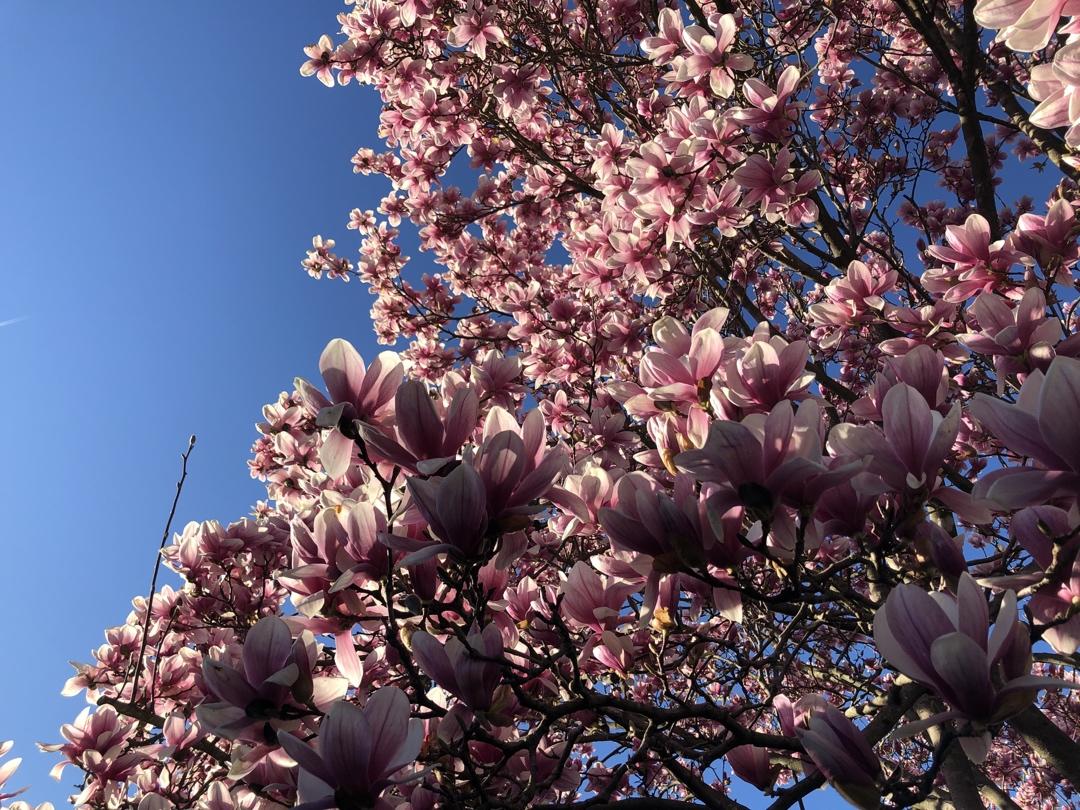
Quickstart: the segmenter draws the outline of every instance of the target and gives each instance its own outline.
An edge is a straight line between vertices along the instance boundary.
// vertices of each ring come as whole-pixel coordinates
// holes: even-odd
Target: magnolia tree
[[[267,485],[269,500],[236,524],[190,523],[162,552],[183,583],[143,597],[63,690],[90,703],[49,749],[82,774],[76,805],[97,808],[523,808],[793,808],[822,786],[860,807],[1077,807],[1080,787],[1080,704],[1075,694],[1080,636],[1080,370],[1075,288],[1080,257],[1080,3],[1075,0],[766,0],[761,3],[647,0],[355,0],[338,16],[339,34],[309,46],[301,70],[328,85],[370,84],[380,93],[382,149],[356,152],[355,171],[387,177],[390,189],[375,210],[353,210],[348,224],[361,238],[357,262],[318,236],[303,265],[310,274],[367,284],[378,340],[404,348],[366,364],[348,342],[333,339],[320,358],[321,381],[300,380],[265,409],[250,471]],[[439,272],[411,273],[399,239],[406,226]]]

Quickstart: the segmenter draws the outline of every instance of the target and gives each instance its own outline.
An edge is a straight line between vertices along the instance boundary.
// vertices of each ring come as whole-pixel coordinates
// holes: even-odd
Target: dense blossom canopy
[[[402,0],[352,0],[338,17],[339,32],[307,47],[301,71],[328,85],[369,84],[382,96],[381,150],[359,149],[354,171],[385,176],[390,190],[374,210],[353,210],[347,225],[361,236],[355,261],[318,236],[302,265],[312,276],[361,281],[376,296],[371,316],[380,342],[401,348],[366,363],[348,341],[332,339],[320,359],[321,380],[300,380],[265,409],[250,467],[270,497],[238,523],[190,523],[162,553],[182,583],[141,599],[64,688],[90,704],[48,749],[82,773],[77,806],[267,810],[299,804],[311,808],[741,808],[755,792],[774,808],[793,807],[822,785],[859,807],[1080,807],[1080,701],[1076,696],[1080,615],[1080,341],[1076,314],[1080,223],[1080,2],[1076,0]],[[439,270],[419,277],[401,248],[402,227]]]

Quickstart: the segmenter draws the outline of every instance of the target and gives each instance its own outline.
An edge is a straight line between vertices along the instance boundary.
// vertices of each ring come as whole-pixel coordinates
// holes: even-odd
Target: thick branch
[[[1067,778],[1074,787],[1080,786],[1080,745],[1049,719],[1035,706],[1031,706],[1007,721],[1024,739],[1034,751],[1059,773]]]
[[[107,705],[113,707],[121,714],[160,729],[164,727],[165,719],[144,708],[109,697],[101,697],[96,704],[100,706]],[[208,755],[221,764],[226,765],[230,763],[230,756],[223,751],[204,739],[192,744],[192,748]]]

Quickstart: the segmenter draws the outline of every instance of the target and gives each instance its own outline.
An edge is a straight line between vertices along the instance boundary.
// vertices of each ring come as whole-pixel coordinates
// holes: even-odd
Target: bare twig
[[[191,434],[187,448],[181,455],[181,474],[176,483],[175,493],[163,532],[155,562],[147,602],[139,654],[137,659],[131,693],[132,702],[137,701],[137,693],[144,655],[146,648],[154,596],[161,563],[161,553],[170,535],[172,523],[187,475],[187,466],[190,455],[196,443],[196,435]]]

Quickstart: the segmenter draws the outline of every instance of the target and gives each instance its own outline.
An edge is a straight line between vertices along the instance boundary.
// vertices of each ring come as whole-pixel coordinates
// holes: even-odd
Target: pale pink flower
[[[312,676],[316,653],[314,639],[306,630],[294,640],[287,624],[280,617],[268,616],[260,620],[248,633],[245,639],[239,668],[208,656],[203,658],[202,675],[208,692],[207,699],[196,710],[201,724],[215,734],[231,739],[250,739],[262,743],[264,728],[282,720],[281,711],[286,704],[296,701],[302,704],[311,699],[314,690]]]
[[[815,221],[817,217],[816,204],[804,197],[820,185],[820,175],[815,171],[808,171],[802,174],[797,181],[791,166],[795,156],[785,147],[778,152],[774,162],[761,155],[753,154],[732,175],[744,191],[743,203],[748,206],[760,202],[760,212],[770,223],[783,219],[792,225]]]
[[[1080,539],[1075,520],[1065,510],[1051,506],[1036,506],[1023,509],[1014,516],[1010,524],[1010,533],[1031,556],[1037,568],[1029,574],[992,579],[991,584],[1001,582],[1008,587],[1023,585],[1036,586],[1029,603],[1029,609],[1037,624],[1042,626],[1042,638],[1061,654],[1072,655],[1080,645],[1080,615],[1075,608],[1080,604]]]
[[[585,561],[577,561],[560,587],[562,610],[571,621],[579,625],[591,628],[598,633],[615,629],[625,620],[621,612],[628,596],[637,590],[637,586],[613,581],[597,572]]]
[[[783,400],[766,415],[753,413],[741,422],[725,420],[713,422],[703,449],[683,452],[675,458],[676,465],[701,481],[720,485],[711,495],[708,506],[714,515],[722,515],[734,507],[744,507],[756,520],[768,519],[782,503],[794,507],[809,507],[827,490],[851,478],[863,468],[862,461],[832,466],[822,453],[820,411],[814,399],[803,403],[795,414],[789,401]]]
[[[975,20],[982,26],[992,29],[1000,29],[998,36],[1011,50],[1024,51],[1038,51],[1046,46],[1058,25],[1062,16],[1074,16],[1080,14],[1080,2],[1076,0],[977,0],[974,9]]]
[[[1057,199],[1050,205],[1045,216],[1026,213],[1018,218],[1016,228],[1010,236],[1013,248],[1035,259],[1049,278],[1055,278],[1060,270],[1071,268],[1080,260],[1080,252],[1075,239],[1076,222],[1074,206],[1065,200]]]
[[[659,36],[647,37],[642,40],[640,46],[643,52],[656,62],[667,62],[682,49],[682,42],[684,27],[677,9],[665,8],[660,11],[658,17]]]
[[[883,429],[870,426],[842,423],[833,428],[829,438],[830,449],[835,453],[869,459],[869,471],[876,473],[897,490],[919,489],[933,484],[959,429],[960,409],[956,404],[946,417],[930,409],[922,395],[906,383],[898,383],[888,390],[881,405]]]
[[[1047,318],[1045,297],[1041,290],[1033,287],[1026,291],[1022,299],[1013,308],[1001,297],[988,293],[981,293],[976,299],[971,309],[978,321],[980,331],[957,334],[957,339],[973,351],[993,357],[995,369],[998,375],[998,393],[1003,394],[1009,375],[1018,374],[1022,383],[1025,373],[1038,369],[1045,371],[1054,357],[1053,347],[1062,337],[1060,323],[1055,319]]]
[[[765,141],[780,142],[787,136],[797,116],[797,106],[788,102],[797,89],[801,80],[801,75],[797,66],[789,65],[780,73],[775,90],[759,80],[752,78],[746,80],[743,85],[743,94],[752,107],[734,109],[733,116],[734,120],[747,127],[754,136]]]
[[[328,35],[322,35],[317,43],[307,46],[303,49],[308,58],[300,68],[300,74],[305,77],[315,75],[326,87],[333,87],[335,82],[332,70],[334,63],[334,47]]]
[[[475,3],[469,12],[455,17],[455,25],[448,37],[449,43],[455,46],[464,47],[482,60],[487,58],[487,45],[505,42],[505,34],[496,22],[498,18],[497,8],[484,7],[479,3]]]
[[[796,735],[813,763],[837,790],[852,804],[858,807],[873,807],[878,805],[881,793],[878,784],[882,777],[880,761],[863,735],[841,711],[824,700],[810,708],[804,726],[796,726]]]
[[[0,802],[8,800],[24,792],[26,788],[4,791],[3,789],[5,784],[17,770],[22,761],[18,756],[0,765]],[[0,758],[4,757],[10,752],[13,745],[13,741],[8,741],[0,742]]]
[[[316,413],[318,426],[330,429],[323,440],[319,456],[325,470],[332,477],[340,477],[349,469],[355,451],[354,440],[358,434],[354,422],[378,422],[392,415],[392,402],[405,372],[397,355],[390,352],[382,352],[369,368],[365,366],[363,359],[350,343],[341,339],[333,339],[320,356],[319,367],[329,394],[329,399],[313,386],[299,378],[296,383],[297,391],[307,406]]]
[[[825,325],[846,326],[879,317],[885,306],[884,296],[895,289],[898,275],[895,270],[872,272],[862,261],[851,261],[845,275],[832,279],[825,289],[826,300],[810,306],[810,316],[814,322]]]
[[[802,400],[808,395],[808,389],[814,378],[805,366],[809,358],[809,346],[804,340],[789,343],[779,336],[769,336],[767,327],[756,330],[747,349],[726,361],[721,377],[723,381],[722,394],[733,405],[746,411],[767,412],[783,400]]]
[[[734,16],[730,14],[713,15],[708,19],[713,32],[696,25],[683,30],[682,40],[690,55],[681,61],[676,72],[676,81],[689,82],[707,78],[709,86],[713,93],[723,98],[729,98],[735,90],[734,72],[748,70],[753,66],[752,56],[731,51],[731,47],[737,40],[737,29]]]
[[[946,267],[927,269],[923,275],[923,283],[926,289],[941,296],[943,300],[952,303],[959,303],[982,291],[991,292],[999,288],[1009,288],[1008,271],[1021,257],[1007,246],[1004,240],[992,241],[989,224],[980,214],[970,214],[963,225],[946,225],[946,246],[932,245],[927,250],[928,254],[944,263]]]

